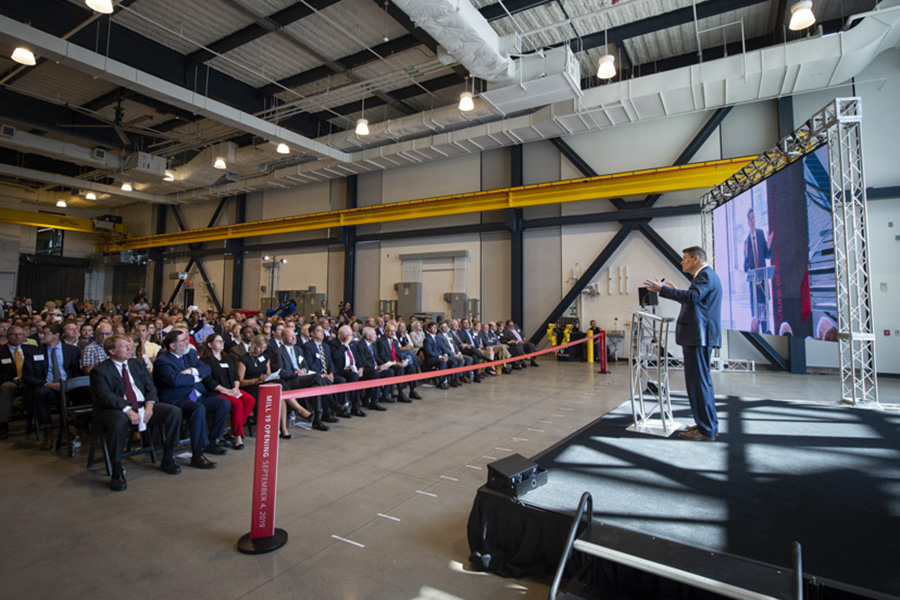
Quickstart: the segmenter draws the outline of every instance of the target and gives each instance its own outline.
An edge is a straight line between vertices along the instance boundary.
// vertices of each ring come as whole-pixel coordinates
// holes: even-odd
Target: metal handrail
[[[800,543],[794,540],[793,545],[793,570],[792,574],[793,578],[793,594],[794,600],[803,600],[803,582],[804,584],[802,561],[802,551]]]
[[[592,495],[588,492],[584,492],[580,500],[575,517],[569,531],[564,551],[559,564],[552,583],[549,594],[549,600],[556,600],[565,567],[572,551],[574,542],[578,532],[578,526],[586,509],[588,517],[587,525],[589,529],[592,522],[593,511],[592,506]]]

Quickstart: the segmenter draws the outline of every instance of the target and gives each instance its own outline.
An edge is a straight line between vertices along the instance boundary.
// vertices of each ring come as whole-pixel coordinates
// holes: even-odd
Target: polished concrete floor
[[[219,469],[201,472],[185,465],[180,476],[168,476],[151,465],[146,454],[127,463],[128,491],[111,493],[101,466],[85,470],[87,447],[77,460],[42,451],[16,427],[0,449],[0,598],[118,598],[273,599],[282,598],[420,600],[547,598],[548,581],[510,580],[469,570],[465,523],[477,488],[486,481],[486,464],[510,454],[535,455],[628,399],[630,377],[625,362],[611,366],[611,374],[598,374],[596,366],[543,359],[541,366],[447,392],[425,387],[422,402],[389,405],[389,411],[343,421],[326,433],[296,429],[293,440],[281,441],[276,525],[289,533],[289,543],[274,553],[250,557],[236,552],[237,539],[249,531],[254,439],[249,438],[246,450],[218,458]],[[762,372],[753,374],[715,374],[717,393],[757,398],[833,401],[839,395],[840,381],[832,375],[795,376]],[[882,402],[899,401],[900,379],[880,380]],[[673,373],[673,389],[684,389],[680,373]]]

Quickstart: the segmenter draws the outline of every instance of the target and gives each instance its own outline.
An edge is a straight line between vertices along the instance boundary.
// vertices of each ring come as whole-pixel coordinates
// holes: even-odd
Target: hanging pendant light
[[[789,29],[793,31],[799,31],[807,28],[813,25],[817,21],[812,11],[812,0],[803,0],[795,3],[791,7],[791,18],[789,24]]]
[[[460,111],[466,112],[474,110],[473,94],[469,91],[465,91],[460,94],[460,98],[458,107]]]
[[[131,184],[127,182],[126,182],[122,184],[121,189],[121,190],[125,192],[129,192],[133,191],[133,189]]]
[[[22,47],[16,47],[11,56],[12,60],[26,66],[33,66],[37,63],[34,54],[26,48]]]
[[[96,200],[97,198],[95,193],[93,192],[87,192],[87,193],[85,196],[86,200]]]
[[[175,180],[173,172],[169,170],[165,170],[164,174],[163,181],[167,182],[171,182]]]
[[[96,12],[104,14],[111,14],[114,9],[112,0],[85,0],[85,4],[90,8]]]
[[[288,154],[290,153],[290,149],[288,145],[286,143],[282,142],[283,143],[279,143],[276,149],[276,152],[280,154]]]
[[[599,59],[597,77],[603,79],[610,79],[616,76],[615,57],[610,54],[606,54]]]
[[[225,162],[224,158],[220,157],[216,157],[213,166],[216,169],[223,170],[227,168],[226,162]]]
[[[56,206],[60,208],[65,208],[67,207],[67,203],[65,200],[61,199],[57,201]]]
[[[368,125],[368,120],[364,118],[357,119],[355,133],[360,136],[364,136],[369,135],[370,131]]]

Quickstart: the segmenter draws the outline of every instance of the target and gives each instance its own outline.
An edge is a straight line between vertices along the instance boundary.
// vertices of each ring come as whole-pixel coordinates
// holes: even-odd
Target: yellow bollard
[[[594,363],[594,340],[592,339],[586,342],[587,348],[587,363]]]

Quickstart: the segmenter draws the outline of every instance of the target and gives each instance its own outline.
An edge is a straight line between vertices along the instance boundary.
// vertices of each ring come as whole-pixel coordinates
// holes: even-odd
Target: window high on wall
[[[64,230],[51,228],[39,228],[37,232],[35,252],[37,255],[54,256],[63,256]]]

